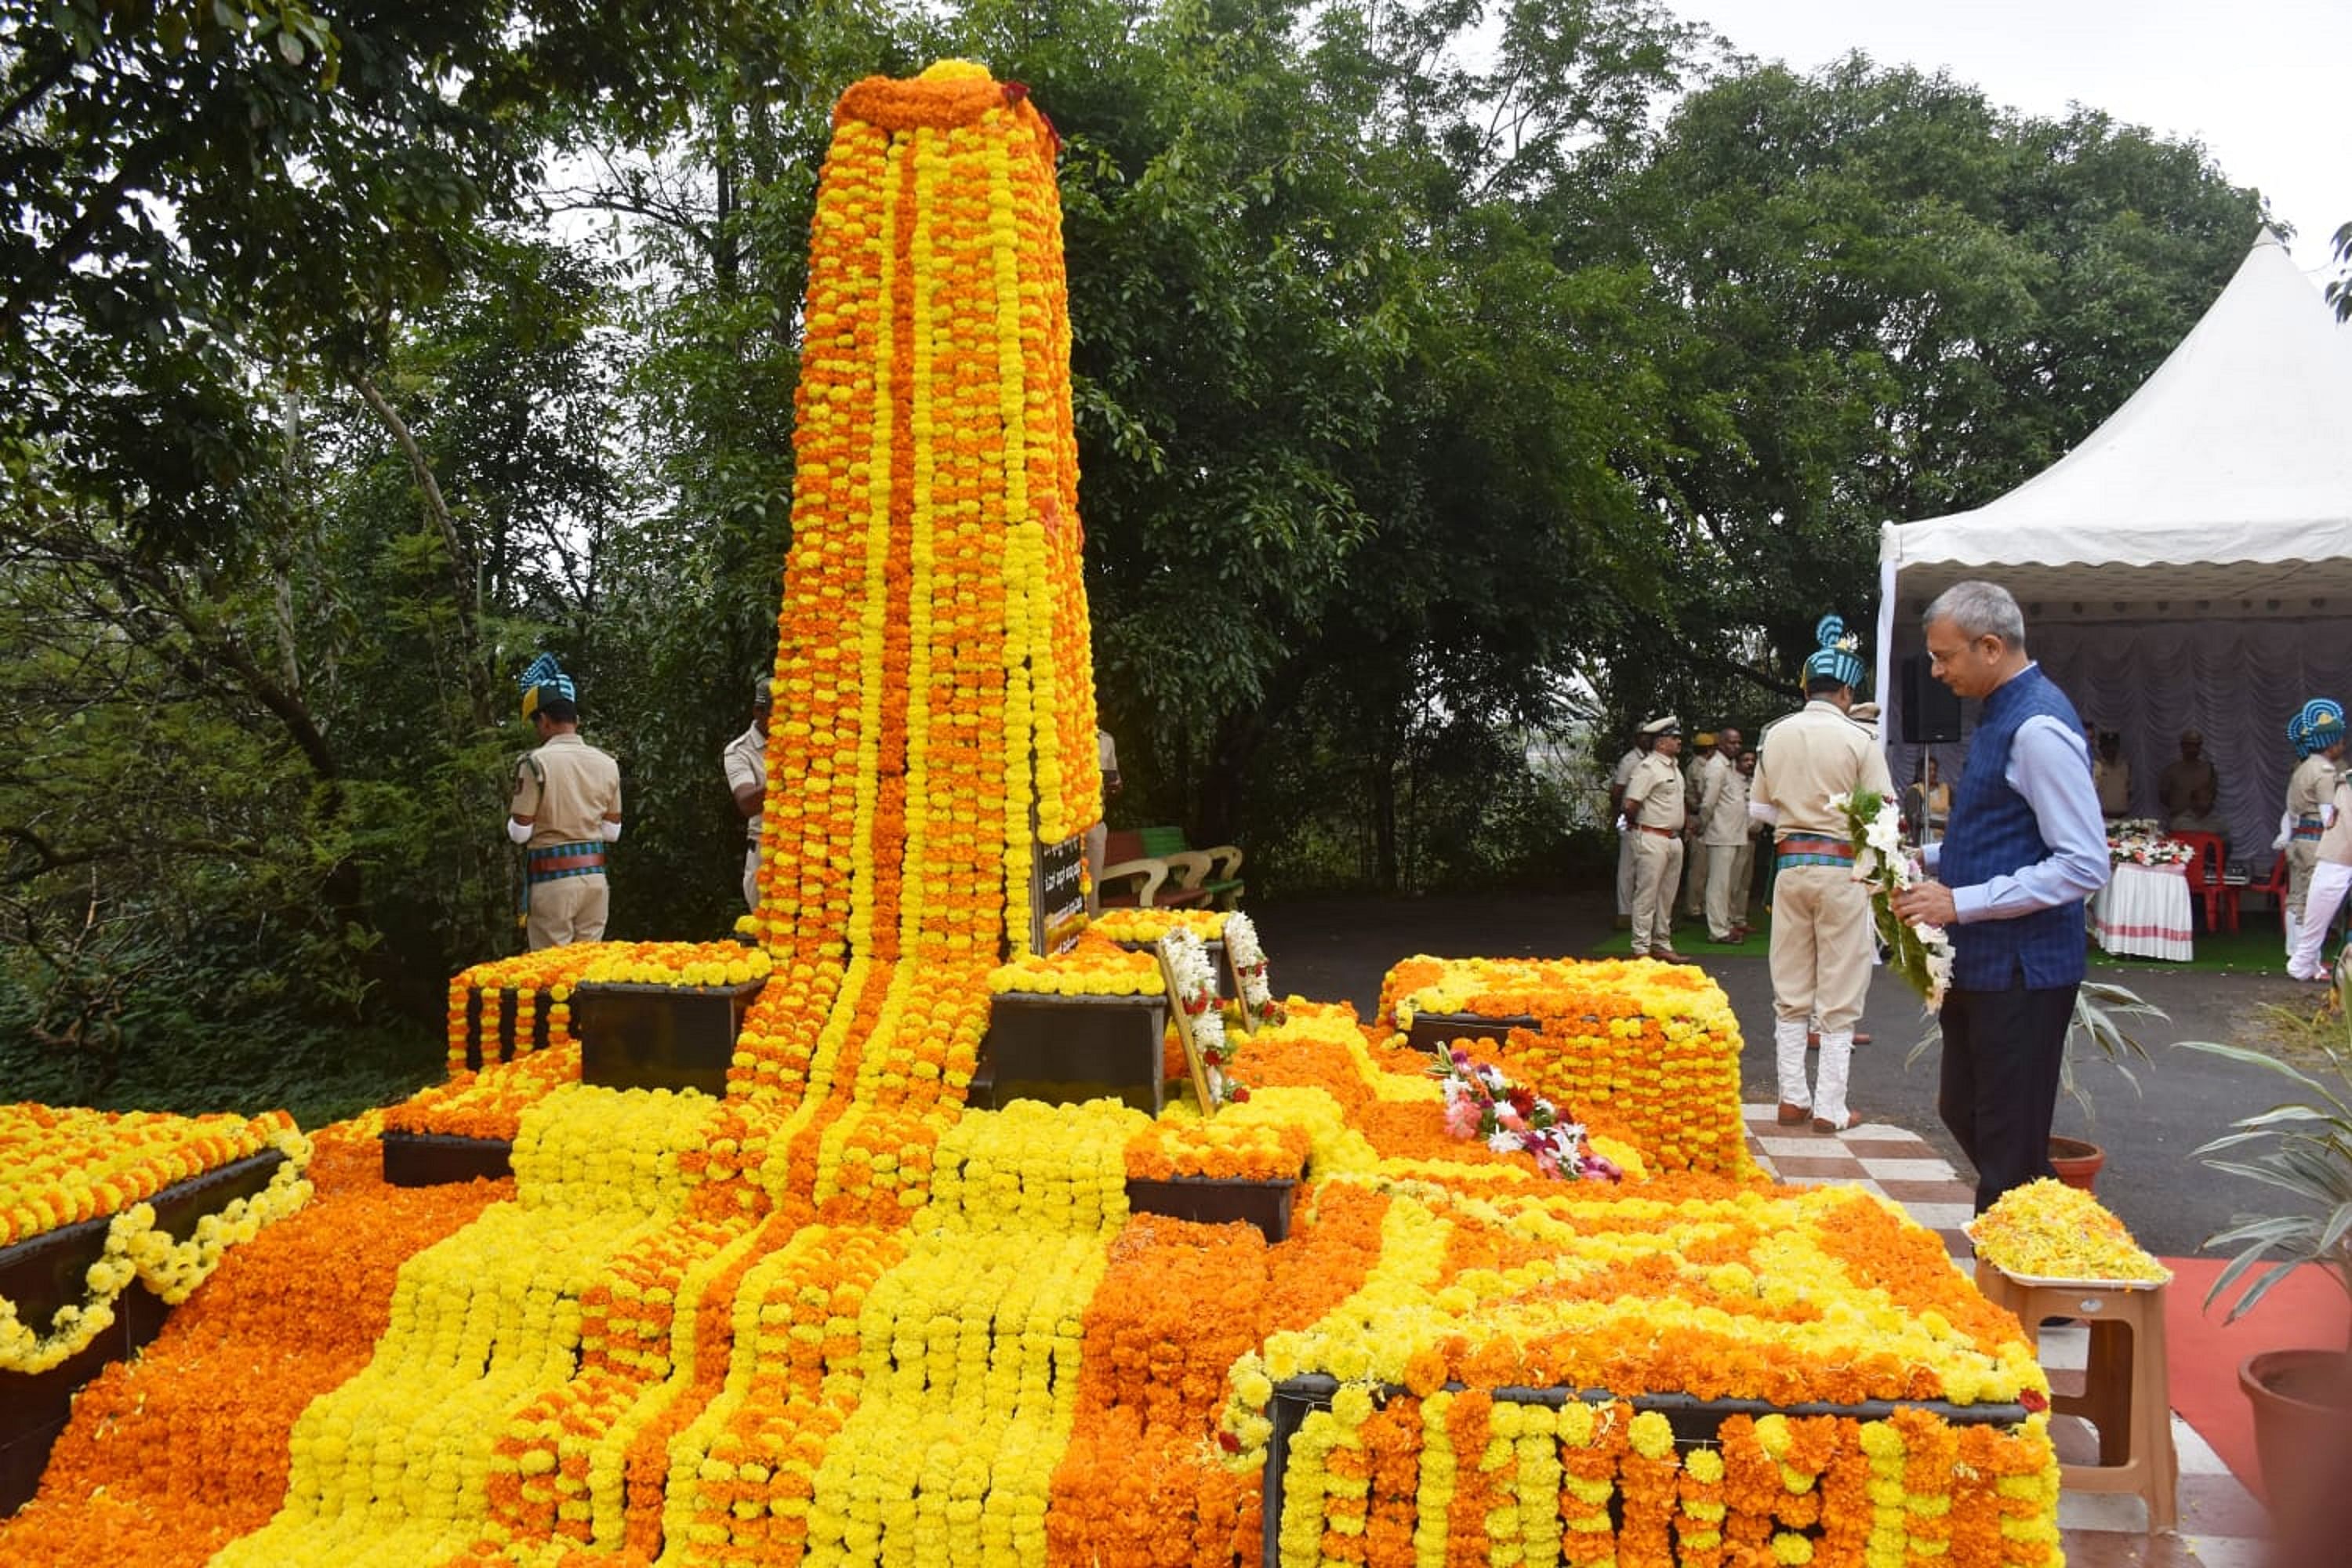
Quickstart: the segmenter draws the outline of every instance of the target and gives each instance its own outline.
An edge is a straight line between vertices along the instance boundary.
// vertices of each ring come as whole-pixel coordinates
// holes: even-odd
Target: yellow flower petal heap
[[[2008,1192],[1967,1227],[1979,1257],[2014,1277],[2087,1283],[2160,1284],[2169,1281],[2172,1273],[2137,1244],[2122,1223],[2090,1194],[2044,1177]]]

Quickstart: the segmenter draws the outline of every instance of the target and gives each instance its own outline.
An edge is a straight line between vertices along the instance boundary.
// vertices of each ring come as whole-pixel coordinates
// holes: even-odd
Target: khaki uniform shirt
[[[552,736],[517,769],[510,816],[532,817],[532,832],[526,847],[602,840],[602,824],[609,815],[617,819],[622,808],[620,775],[616,761],[572,732]],[[544,780],[543,786],[529,763],[534,759]]]
[[[748,787],[765,795],[765,737],[755,724],[729,742],[722,753],[722,761],[727,783],[730,793]],[[747,837],[755,844],[760,837],[763,813],[754,813],[746,822]]]
[[[1623,796],[1629,804],[1638,802],[1641,808],[1635,821],[1639,826],[1680,831],[1686,821],[1684,779],[1672,759],[1654,752],[1642,758],[1627,781]]]
[[[1763,735],[1751,791],[1753,800],[1771,805],[1777,812],[1776,836],[1800,832],[1848,840],[1851,832],[1843,812],[1829,805],[1832,795],[1868,790],[1887,797],[1895,794],[1885,761],[1869,731],[1848,718],[1833,703],[1815,699],[1796,713],[1776,722]]]
[[[2317,859],[2339,865],[2352,865],[2352,778],[2339,773],[2335,779],[2332,797],[2335,816],[2317,844]]]
[[[2127,761],[2119,757],[2112,762],[2095,756],[2092,764],[2092,777],[2102,816],[2112,818],[2129,816],[2131,791],[2130,772]]]
[[[2334,793],[2336,774],[2335,765],[2323,756],[2315,754],[2303,760],[2291,776],[2286,800],[2286,811],[2290,817],[2296,819],[2319,816],[2322,804],[2330,799]]]
[[[1750,780],[1717,752],[1716,760],[1722,764],[1710,774],[1702,788],[1699,804],[1700,824],[1703,839],[1710,847],[1737,847],[1747,842],[1751,824],[1748,815]]]
[[[1687,798],[1695,815],[1704,826],[1704,815],[1710,784],[1720,771],[1728,767],[1718,751],[1710,748],[1694,760],[1689,769]]]
[[[2158,791],[2162,809],[2168,817],[2189,815],[2194,797],[2201,794],[2210,801],[2218,802],[2218,774],[2211,763],[2200,757],[2193,762],[2182,758],[2168,765],[2159,774]]]

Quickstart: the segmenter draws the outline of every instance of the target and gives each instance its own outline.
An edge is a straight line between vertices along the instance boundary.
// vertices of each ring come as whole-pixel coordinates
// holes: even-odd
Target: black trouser
[[[1942,1120],[1979,1172],[1975,1209],[1981,1214],[2004,1193],[2037,1178],[2053,1175],[2047,1147],[2078,984],[2028,989],[2021,976],[2004,991],[1950,989],[1941,1005],[1942,1058],[1938,1109]]]

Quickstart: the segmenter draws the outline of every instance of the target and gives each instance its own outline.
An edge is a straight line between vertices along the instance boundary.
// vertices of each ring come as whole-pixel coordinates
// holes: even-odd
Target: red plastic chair
[[[2275,858],[2268,878],[2264,880],[2226,889],[2233,927],[2239,900],[2246,893],[2264,893],[2272,898],[2278,911],[2282,931],[2286,927],[2288,882],[2286,856],[2281,851]]]
[[[2171,836],[2192,848],[2191,858],[2183,866],[2190,896],[2202,900],[2205,926],[2209,931],[2238,929],[2237,890],[2224,883],[2224,841],[2218,834],[2185,832]]]

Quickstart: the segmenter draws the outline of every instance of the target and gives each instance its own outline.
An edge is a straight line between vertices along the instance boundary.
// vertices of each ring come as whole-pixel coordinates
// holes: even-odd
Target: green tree
[[[1876,531],[1882,522],[1937,515],[1987,501],[2062,456],[2129,395],[2209,306],[2255,233],[2257,198],[2228,184],[2197,146],[2166,142],[2085,110],[2056,121],[2015,118],[1949,78],[1874,68],[1858,55],[1808,79],[1776,67],[1746,70],[1691,96],[1677,108],[1654,154],[1630,178],[1560,212],[1561,242],[1612,268],[1644,267],[1673,321],[1658,370],[1671,380],[1675,460],[1642,470],[1667,523],[1664,602],[1628,605],[1610,681],[1616,717],[1693,695],[1717,712],[1795,693],[1794,673],[1818,616],[1832,608],[1865,630],[1875,597]]]

